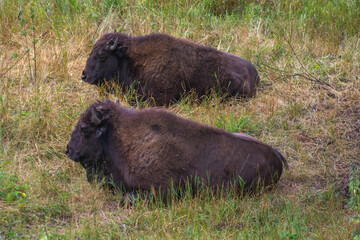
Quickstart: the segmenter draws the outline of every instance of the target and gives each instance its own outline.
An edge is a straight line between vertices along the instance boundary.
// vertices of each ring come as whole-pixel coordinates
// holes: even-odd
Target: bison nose
[[[69,149],[67,145],[65,152],[66,155],[69,156]]]
[[[69,148],[69,145],[67,145],[65,152],[66,155],[72,160],[76,162],[77,162],[81,159],[80,158],[79,154],[74,151],[73,149]]]
[[[83,70],[81,77],[82,80],[85,81],[87,77],[84,71]]]

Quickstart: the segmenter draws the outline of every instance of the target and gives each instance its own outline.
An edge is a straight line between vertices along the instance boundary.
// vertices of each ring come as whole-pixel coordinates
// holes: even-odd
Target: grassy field
[[[67,0],[0,0],[0,215],[0,239],[360,239],[360,192],[358,168],[360,164],[360,4],[358,0],[253,1],[245,0],[174,0],[106,0],[102,1],[90,0],[79,1]],[[245,132],[279,149],[289,161],[290,170],[286,171],[275,188],[252,196],[237,196],[230,190],[214,197],[209,191],[167,205],[139,200],[131,207],[119,206],[121,195],[114,195],[86,181],[86,174],[80,165],[70,161],[64,153],[67,142],[79,116],[88,105],[101,98],[96,87],[80,81],[81,72],[94,42],[104,34],[115,30],[133,35],[139,35],[160,32],[187,39],[237,55],[250,61],[257,67],[261,80],[257,96],[249,101],[233,99],[225,102],[214,96],[198,104],[186,97],[168,109],[174,113],[206,124],[223,128],[232,132]],[[119,97],[122,104],[129,105],[129,94],[110,95],[112,101]],[[137,103],[138,108],[148,103]]]

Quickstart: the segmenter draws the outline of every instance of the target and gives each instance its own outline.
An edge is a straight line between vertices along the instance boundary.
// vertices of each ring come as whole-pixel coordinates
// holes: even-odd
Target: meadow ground
[[[74,1],[68,0],[9,0],[0,2],[0,235],[0,239],[177,239],[360,239],[359,215],[360,203],[359,177],[360,145],[360,14],[360,2],[355,0],[256,1],[210,0],[177,0],[173,1],[137,0]],[[69,160],[64,153],[67,142],[79,116],[91,103],[101,98],[96,87],[81,82],[80,75],[93,44],[103,34],[115,30],[133,35],[139,35],[160,32],[187,39],[237,55],[250,61],[257,67],[261,80],[257,96],[249,101],[232,99],[224,102],[215,95],[198,104],[188,97],[171,106],[169,110],[179,115],[213,126],[217,126],[232,132],[245,132],[279,149],[289,161],[290,170],[284,173],[279,183],[274,189],[251,196],[237,196],[230,190],[216,197],[207,190],[197,196],[173,201],[169,206],[159,203],[152,204],[139,200],[131,207],[120,207],[119,202],[121,195],[114,195],[86,181],[86,175],[81,166]],[[122,104],[129,105],[130,94],[110,95],[112,101],[119,97]],[[140,108],[150,104],[139,101],[134,107]]]

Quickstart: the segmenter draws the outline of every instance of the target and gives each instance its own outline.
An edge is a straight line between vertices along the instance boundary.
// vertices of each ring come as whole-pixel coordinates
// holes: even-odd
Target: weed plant
[[[102,1],[36,0],[8,0],[0,2],[0,239],[11,239],[268,239],[359,239],[359,197],[360,115],[360,43],[359,39],[360,3],[356,0],[257,1],[193,0],[106,0]],[[93,102],[105,98],[96,87],[80,81],[81,73],[94,42],[104,34],[115,30],[128,34],[138,35],[162,32],[235,54],[252,62],[259,71],[261,81],[256,98],[250,99],[224,99],[216,93],[200,102],[195,100],[194,93],[186,96],[168,108],[172,112],[208,125],[220,127],[233,132],[245,132],[279,149],[288,160],[290,171],[286,170],[275,189],[260,192],[254,195],[239,196],[230,189],[217,196],[207,189],[194,196],[185,194],[181,200],[173,200],[169,205],[149,203],[146,199],[136,198],[133,206],[125,207],[121,205],[122,194],[112,194],[96,184],[92,185],[87,182],[85,172],[80,165],[69,160],[64,153],[70,135],[81,113]],[[121,104],[137,108],[152,107],[154,102],[138,99],[133,88],[124,93],[119,89],[109,95],[113,101],[119,96]]]

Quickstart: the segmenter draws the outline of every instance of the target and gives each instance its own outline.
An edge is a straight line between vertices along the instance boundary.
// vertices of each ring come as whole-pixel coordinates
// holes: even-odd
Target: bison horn
[[[116,38],[113,45],[109,47],[111,48],[108,48],[112,51],[114,51],[117,47],[118,42],[118,38]]]
[[[90,119],[92,123],[93,122],[95,125],[99,125],[101,122],[102,121],[98,118],[94,109],[92,109],[91,111],[91,115]]]

